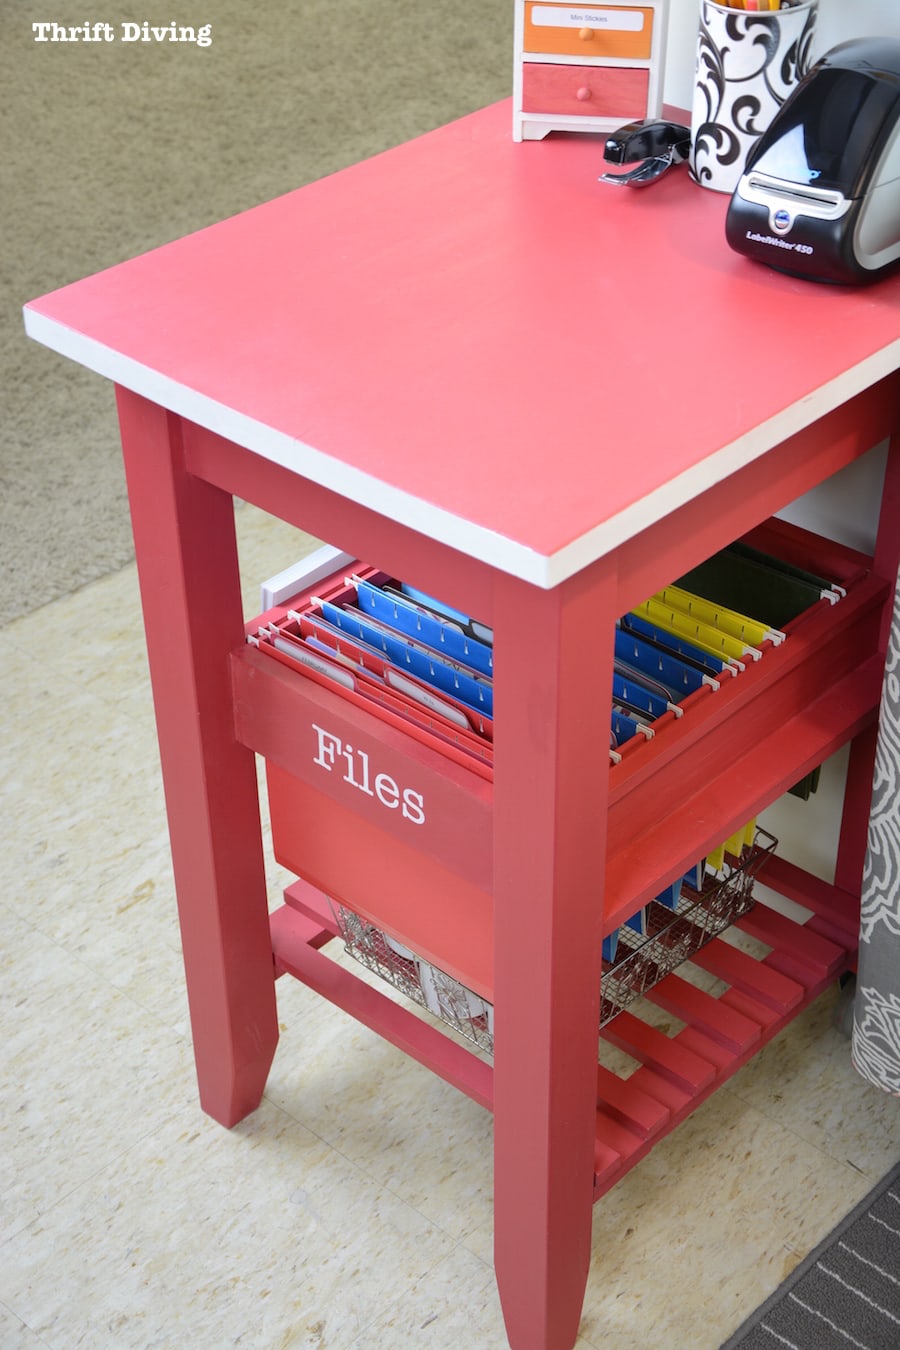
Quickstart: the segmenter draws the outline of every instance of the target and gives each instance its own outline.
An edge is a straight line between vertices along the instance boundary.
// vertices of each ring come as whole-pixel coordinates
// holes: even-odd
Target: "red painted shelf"
[[[594,1195],[597,1200],[649,1151],[855,962],[855,945],[828,941],[809,928],[758,902],[735,926],[765,944],[765,956],[752,956],[725,939],[715,938],[691,958],[693,964],[716,978],[721,989],[715,996],[690,982],[683,973],[669,975],[647,993],[646,1001],[618,1014],[597,1036],[637,1060],[638,1067],[626,1077],[598,1064]],[[492,1069],[489,1061],[450,1037],[440,1024],[367,983],[320,950],[339,938],[337,923],[327,897],[302,881],[287,890],[285,904],[270,917],[276,974],[294,975],[490,1110],[492,1103]],[[670,1036],[645,1020],[656,1006],[678,1022],[678,1029]]]

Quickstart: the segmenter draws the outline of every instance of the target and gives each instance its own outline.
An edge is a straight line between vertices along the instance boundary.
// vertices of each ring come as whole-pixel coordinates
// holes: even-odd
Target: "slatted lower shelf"
[[[691,957],[691,964],[706,972],[716,992],[707,991],[678,974],[670,974],[646,993],[645,1000],[682,1024],[674,1035],[666,1034],[640,1015],[641,1003],[622,1012],[601,1031],[601,1039],[625,1052],[639,1066],[624,1077],[598,1064],[594,1194],[597,1199],[819,995],[853,965],[856,952],[851,938],[825,937],[807,924],[799,924],[759,902],[734,927],[765,948],[765,956],[752,955],[722,938],[714,938]],[[421,1015],[382,993],[319,950],[337,936],[337,926],[326,896],[299,881],[286,892],[286,903],[270,917],[276,975],[291,973],[488,1108],[492,1105],[492,1066]]]
[[[640,1065],[625,1081],[602,1070],[598,1078],[598,1125],[595,1158],[595,1198],[603,1194],[663,1136],[674,1128],[848,969],[855,961],[855,948],[828,941],[758,902],[750,913],[734,925],[772,948],[761,960],[718,938],[712,940],[691,959],[724,987],[716,997],[672,973],[646,994],[647,1001],[685,1024],[673,1037],[664,1034],[631,1012],[623,1012],[601,1034]],[[784,974],[784,963],[791,965],[791,975]]]

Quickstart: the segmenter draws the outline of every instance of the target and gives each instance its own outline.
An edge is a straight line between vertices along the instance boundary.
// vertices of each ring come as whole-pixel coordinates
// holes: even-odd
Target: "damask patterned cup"
[[[732,192],[742,173],[747,155],[802,76],[810,69],[818,0],[810,0],[771,12],[744,12],[707,0],[701,0],[696,72],[692,112],[691,176],[701,185],[723,192]]]

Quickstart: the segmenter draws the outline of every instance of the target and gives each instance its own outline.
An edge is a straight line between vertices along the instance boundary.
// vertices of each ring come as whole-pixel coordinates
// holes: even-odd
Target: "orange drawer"
[[[654,9],[635,6],[601,6],[579,7],[534,2],[526,5],[523,41],[524,50],[529,52],[590,58],[617,58],[648,61],[651,53]]]
[[[526,63],[523,67],[523,84],[522,107],[524,112],[618,118],[623,122],[646,116],[650,73],[643,68],[560,65]]]

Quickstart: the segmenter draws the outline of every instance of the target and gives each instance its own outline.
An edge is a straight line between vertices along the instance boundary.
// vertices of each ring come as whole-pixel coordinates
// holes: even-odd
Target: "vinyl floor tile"
[[[836,987],[827,992],[790,1025],[789,1033],[775,1038],[755,1059],[749,1062],[733,1080],[732,1089],[741,1098],[833,1158],[858,1170],[871,1187],[900,1156],[900,1103],[863,1079],[853,1068],[848,1051],[849,1041],[833,1024],[839,993]]]
[[[195,1111],[197,1098],[190,1043],[148,1015],[127,996],[89,971],[69,965],[49,996],[37,1004],[19,1004],[0,1048],[0,1241],[46,1213],[103,1167],[176,1113]],[[54,975],[44,976],[53,985]]]
[[[305,1053],[300,1045],[295,1052],[290,1032],[282,1039],[266,1095],[395,1193],[458,1239],[490,1220],[492,1175],[492,1120],[488,1112],[340,1012],[325,1026],[321,1024],[315,1046]]]
[[[4,1308],[0,1306],[0,1344],[6,1350],[47,1350],[47,1342],[39,1337],[17,1317]]]
[[[79,1346],[225,1345],[242,1332],[241,1343],[254,1345],[303,1344],[303,1334],[318,1335],[320,1345],[348,1346],[380,1311],[386,1309],[453,1249],[451,1239],[278,1109],[265,1103],[250,1121],[229,1132],[209,1121],[189,1119],[186,1113],[169,1119],[6,1243],[0,1276],[0,1303],[15,1309],[27,1324],[58,1350]]]

